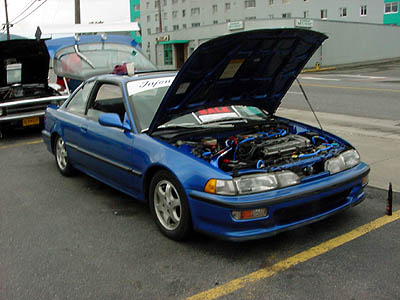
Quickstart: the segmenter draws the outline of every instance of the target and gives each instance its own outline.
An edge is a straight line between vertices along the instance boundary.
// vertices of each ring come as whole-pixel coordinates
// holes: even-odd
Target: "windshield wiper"
[[[166,124],[158,126],[155,131],[164,130],[172,130],[189,129],[198,129],[202,128],[201,126],[196,124],[190,123],[185,123],[181,124]],[[150,129],[146,128],[141,131],[143,133],[149,130]]]

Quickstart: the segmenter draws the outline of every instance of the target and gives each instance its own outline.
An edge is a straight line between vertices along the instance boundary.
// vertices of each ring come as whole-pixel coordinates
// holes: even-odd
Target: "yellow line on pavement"
[[[400,88],[399,90],[395,89],[388,89],[370,88],[359,87],[349,86],[337,86],[333,85],[315,84],[302,84],[303,86],[316,87],[330,88],[343,89],[359,90],[374,91],[389,92],[396,93],[400,93]]]
[[[17,147],[22,146],[36,144],[44,142],[41,140],[34,140],[32,141],[28,141],[28,142],[12,144],[1,146],[0,145],[0,150],[3,149]]]
[[[242,277],[238,278],[218,287],[200,293],[191,297],[187,298],[187,300],[207,300],[214,299],[229,294],[242,288],[251,283],[256,282],[271,277],[296,265],[323,254],[344,244],[356,239],[368,233],[385,225],[400,219],[400,210],[395,212],[394,212],[392,216],[385,216],[377,219],[367,224],[361,226],[349,232],[327,241],[286,259],[277,263],[271,267],[261,269]]]

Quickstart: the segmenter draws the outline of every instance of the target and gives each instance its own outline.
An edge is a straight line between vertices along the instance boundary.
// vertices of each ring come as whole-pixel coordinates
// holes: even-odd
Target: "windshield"
[[[115,66],[125,63],[134,63],[136,71],[153,71],[157,69],[137,48],[131,46],[114,43],[91,43],[75,46],[71,46],[63,49],[57,52],[54,58],[54,72],[59,76],[63,76],[74,79],[83,80],[96,75],[109,73],[113,70]]]
[[[139,122],[140,127],[142,131],[148,129],[161,102],[174,78],[175,77],[156,78],[158,79],[141,80],[128,82],[127,87],[130,102],[136,114],[136,117]],[[228,122],[241,121],[248,119],[260,120],[266,117],[265,113],[256,107],[248,106],[223,106],[204,109],[178,117],[158,127],[189,126],[202,126],[210,123],[214,123],[218,126],[218,122],[230,121]]]

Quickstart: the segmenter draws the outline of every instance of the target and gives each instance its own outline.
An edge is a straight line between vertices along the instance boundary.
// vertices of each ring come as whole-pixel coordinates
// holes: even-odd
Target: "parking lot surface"
[[[146,206],[123,194],[83,174],[68,178],[62,176],[57,170],[54,159],[41,141],[40,130],[10,131],[0,145],[0,299],[242,299],[400,299],[400,288],[398,284],[400,259],[399,249],[400,215],[399,193],[394,193],[393,217],[385,216],[388,180],[378,181],[386,167],[377,157],[383,144],[389,150],[398,145],[397,131],[380,137],[380,143],[373,142],[374,133],[379,135],[383,129],[377,125],[373,134],[368,128],[363,131],[356,124],[348,127],[346,138],[365,147],[367,161],[379,171],[371,172],[371,186],[367,188],[368,198],[360,205],[325,220],[266,239],[242,243],[225,242],[196,233],[187,242],[179,243],[169,240],[159,233]],[[327,126],[345,133],[346,122],[357,114],[334,111],[335,107],[319,110],[326,114]],[[288,106],[282,111],[290,115],[305,108]],[[388,158],[392,166],[399,159],[393,152]],[[317,99],[319,94],[309,86],[309,96]],[[382,115],[383,122],[395,122],[396,118]],[[323,74],[311,75],[320,78],[333,78]],[[360,112],[359,118],[373,119]],[[288,94],[296,101],[298,94]],[[387,179],[398,180],[398,174]],[[334,88],[324,87],[329,94]],[[364,149],[359,149],[363,158]]]

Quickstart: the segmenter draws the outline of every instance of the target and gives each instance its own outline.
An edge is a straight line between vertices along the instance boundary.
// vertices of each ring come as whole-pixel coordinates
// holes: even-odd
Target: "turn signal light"
[[[268,209],[266,208],[257,208],[259,209],[250,210],[236,211],[232,211],[232,215],[234,219],[239,220],[244,220],[260,218],[267,216],[268,212]]]
[[[204,191],[208,193],[215,194],[216,192],[216,179],[210,179],[207,183],[204,189]]]
[[[362,186],[365,186],[368,182],[368,175],[363,178],[362,179]]]

